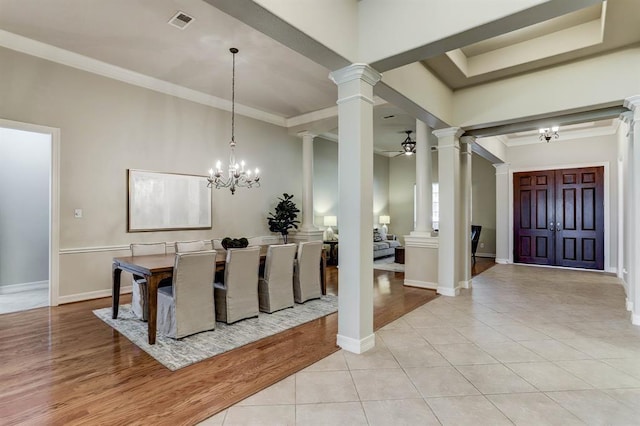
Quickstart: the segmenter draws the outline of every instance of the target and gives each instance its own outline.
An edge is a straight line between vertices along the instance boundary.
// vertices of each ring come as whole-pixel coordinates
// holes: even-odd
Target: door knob
[[[556,230],[559,231],[561,231],[561,226],[560,222],[557,222],[556,226]]]
[[[554,229],[554,223],[552,220],[549,224],[549,231],[553,231]]]

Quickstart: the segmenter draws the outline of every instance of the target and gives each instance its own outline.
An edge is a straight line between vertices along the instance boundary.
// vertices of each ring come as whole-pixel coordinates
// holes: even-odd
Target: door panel
[[[555,176],[554,171],[539,171],[514,174],[514,235],[515,247],[514,260],[518,262],[551,265],[555,261],[553,225],[554,205],[554,187],[553,183]]]
[[[556,192],[563,194],[562,198],[556,201],[556,252],[556,264],[562,266],[604,270],[604,169],[600,167],[562,170],[556,170]]]
[[[573,169],[527,172],[514,174],[514,262],[596,269],[604,269],[604,167],[590,167]]]

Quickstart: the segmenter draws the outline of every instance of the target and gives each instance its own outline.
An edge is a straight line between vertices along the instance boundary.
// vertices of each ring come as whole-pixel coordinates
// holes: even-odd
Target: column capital
[[[640,95],[632,95],[634,96],[627,97],[624,101],[623,106],[629,109],[635,113],[640,113]]]
[[[336,84],[338,85],[355,80],[361,80],[373,86],[381,80],[382,75],[367,64],[361,63],[355,63],[346,67],[333,71],[329,74],[329,78]]]
[[[461,144],[466,144],[470,145],[476,142],[476,137],[474,136],[461,136],[460,139]]]
[[[508,174],[509,170],[510,163],[501,163],[499,164],[493,164],[493,165],[496,170],[496,175],[504,175]]]
[[[451,127],[447,128],[434,130],[432,133],[439,139],[442,139],[448,137],[453,137],[457,139],[464,133],[464,130],[459,127]]]
[[[305,137],[313,139],[318,136],[317,134],[307,131],[302,131],[297,133],[297,136],[304,139]]]

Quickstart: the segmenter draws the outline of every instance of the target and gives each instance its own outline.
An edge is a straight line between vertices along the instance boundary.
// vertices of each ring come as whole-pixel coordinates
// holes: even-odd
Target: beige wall
[[[299,139],[288,135],[285,129],[240,116],[236,118],[236,134],[238,157],[247,161],[249,166],[262,168],[263,188],[249,190],[241,189],[233,196],[226,190],[213,190],[213,230],[136,233],[126,233],[127,193],[127,168],[205,175],[217,158],[227,163],[230,132],[230,117],[229,113],[4,49],[0,50],[0,118],[61,128],[60,187],[60,296],[109,290],[111,277],[110,257],[123,254],[117,249],[134,241],[170,241],[231,236],[270,235],[265,219],[282,192],[293,193],[299,206],[301,193],[301,144]],[[83,208],[83,219],[73,219],[74,208]]]
[[[605,221],[605,236],[609,236],[609,245],[605,248],[605,252],[609,252],[609,256],[605,259],[605,270],[617,267],[618,197],[617,183],[618,179],[617,148],[618,141],[616,135],[597,136],[578,139],[568,139],[561,134],[560,139],[548,143],[539,143],[508,148],[508,160],[511,172],[557,168],[569,168],[605,164],[605,217],[608,213],[608,221]],[[505,241],[497,241],[497,244],[506,244],[509,248],[512,243]],[[499,206],[496,208],[512,209],[512,206]],[[507,252],[512,253],[511,249]]]
[[[496,252],[496,186],[495,169],[491,163],[474,153],[472,159],[472,224],[482,226],[479,243],[477,251],[477,255],[489,255],[494,256]]]
[[[315,224],[324,230],[323,217],[327,215],[339,216],[338,205],[338,143],[321,138],[315,138],[314,143],[314,216]],[[378,226],[379,215],[389,214],[389,199],[390,171],[389,158],[375,154],[374,158],[373,195],[373,220],[374,226]],[[338,221],[338,230],[341,225]]]

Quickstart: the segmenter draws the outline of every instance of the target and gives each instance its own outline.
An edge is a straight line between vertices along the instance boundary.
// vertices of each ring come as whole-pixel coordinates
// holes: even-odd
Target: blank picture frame
[[[207,176],[160,172],[128,169],[127,232],[141,232],[212,228],[212,214],[211,189],[207,187]]]

